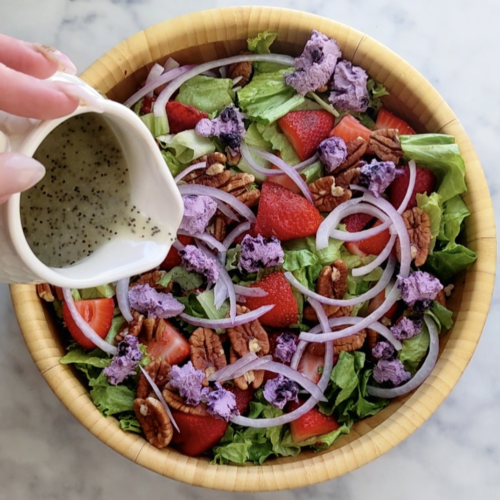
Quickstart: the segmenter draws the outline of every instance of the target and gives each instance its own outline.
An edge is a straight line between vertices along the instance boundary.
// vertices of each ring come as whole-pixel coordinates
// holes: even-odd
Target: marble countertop
[[[103,500],[142,498],[228,499],[237,497],[243,499],[270,498],[282,500],[309,498],[350,500],[363,498],[394,500],[495,498],[500,490],[500,374],[497,357],[500,350],[500,341],[494,325],[500,323],[499,294],[495,294],[490,315],[480,343],[470,365],[451,395],[428,422],[402,444],[374,462],[341,478],[314,487],[271,494],[235,494],[203,490],[167,479],[135,465],[111,450],[81,427],[51,392],[36,369],[24,345],[11,304],[7,285],[0,285],[0,337],[3,346],[0,357],[0,499]],[[395,0],[337,0],[333,2],[318,0],[269,0],[264,4],[304,10],[340,21],[371,35],[398,53],[427,77],[453,108],[473,141],[483,165],[494,200],[500,186],[500,175],[495,164],[500,126],[499,70],[495,65],[500,2],[496,0],[417,0],[413,2],[399,2]],[[81,71],[114,45],[136,32],[165,19],[204,8],[251,3],[246,1],[186,0],[179,2],[160,0],[0,0],[0,23],[2,32],[19,38],[53,45],[69,55]],[[499,215],[500,205],[497,198],[494,211]]]

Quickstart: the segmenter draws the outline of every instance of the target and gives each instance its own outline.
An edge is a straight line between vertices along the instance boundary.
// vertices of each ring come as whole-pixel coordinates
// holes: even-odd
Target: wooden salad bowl
[[[155,62],[163,64],[169,55],[183,64],[203,62],[237,54],[246,48],[246,39],[266,29],[280,33],[272,52],[299,55],[314,28],[337,40],[345,58],[362,67],[374,78],[385,85],[391,94],[383,100],[386,106],[406,120],[419,132],[447,133],[455,137],[465,161],[468,192],[463,196],[472,215],[466,219],[465,241],[478,254],[477,262],[457,279],[449,306],[454,312],[455,324],[451,331],[441,337],[441,353],[432,374],[417,390],[405,397],[397,399],[377,415],[355,424],[350,434],[342,437],[329,449],[321,452],[303,451],[298,457],[273,459],[262,466],[211,465],[207,458],[189,458],[170,448],[159,450],[150,445],[143,437],[122,431],[116,419],[103,417],[94,405],[86,388],[69,366],[58,363],[65,350],[51,312],[40,300],[33,285],[12,285],[11,293],[19,324],[29,350],[38,368],[53,391],[73,415],[91,432],[110,447],[136,463],[168,477],[194,485],[232,491],[264,491],[303,487],[341,476],[371,461],[402,442],[428,419],[449,394],[468,364],[479,340],[488,312],[494,284],[496,252],[496,240],[492,203],[483,171],[469,139],[455,115],[440,95],[422,75],[392,51],[373,39],[345,25],[311,14],[278,8],[256,7],[236,7],[204,11],[169,20],[140,32],[116,46],[94,63],[81,75],[84,80],[110,98],[122,102],[136,90]]]

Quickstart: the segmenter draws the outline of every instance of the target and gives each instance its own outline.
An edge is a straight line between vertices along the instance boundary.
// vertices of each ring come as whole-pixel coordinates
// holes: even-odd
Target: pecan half
[[[225,354],[219,335],[212,330],[207,328],[199,328],[194,331],[189,339],[191,358],[192,363],[195,368],[203,371],[207,377],[219,370],[227,365]],[[209,385],[206,377],[202,384]]]
[[[160,270],[157,269],[146,273],[140,276],[139,279],[132,283],[131,282],[130,288],[141,285],[147,284],[151,287],[160,292],[167,293],[171,292],[172,286],[172,282],[166,287],[158,284],[158,281],[160,281],[166,273],[166,271]]]
[[[264,380],[265,371],[261,370],[248,370],[244,375],[234,378],[234,382],[236,386],[242,390],[247,390],[250,385],[255,389],[261,386]],[[237,361],[239,357],[235,350],[231,346],[230,351],[230,362],[231,364]]]
[[[334,176],[327,176],[319,179],[309,185],[310,190],[314,201],[315,207],[321,212],[330,212],[339,205],[352,198],[352,192],[348,189],[336,185]]]
[[[162,394],[166,402],[169,406],[175,410],[194,415],[204,416],[207,415],[207,409],[205,404],[201,403],[195,406],[187,405],[183,397],[179,395],[179,393],[168,385],[163,389]]]
[[[134,400],[133,409],[145,435],[150,444],[159,449],[165,448],[170,442],[173,436],[173,429],[168,415],[159,400],[151,397],[146,398],[137,398]]]
[[[367,333],[364,329],[357,333],[344,338],[340,339],[334,341],[334,352],[336,356],[342,351],[351,352],[360,349],[363,345],[365,341]]]
[[[223,153],[215,152],[207,156],[203,156],[193,161],[192,163],[198,163],[202,161],[206,161],[206,167],[202,169],[198,169],[185,176],[183,180],[187,183],[192,184],[198,184],[216,188],[218,188],[226,183],[231,176],[231,172],[225,169],[225,166],[227,159]]]
[[[413,207],[413,208],[405,211],[402,216],[409,235],[411,251],[411,257],[415,260],[415,264],[418,268],[423,265],[427,259],[432,235],[430,227],[430,217],[425,211],[418,207]],[[398,260],[401,261],[401,250],[400,243],[398,238],[396,249]]]
[[[369,143],[369,150],[379,158],[384,161],[392,161],[397,165],[399,161],[404,155],[400,143],[397,129],[380,129],[372,132]]]
[[[316,289],[317,293],[331,299],[342,299],[347,290],[347,284],[348,268],[346,263],[338,258],[332,265],[323,267],[317,280]],[[352,307],[344,307],[329,305],[325,305],[324,308],[328,317],[335,317],[349,315],[352,311]],[[304,318],[309,321],[316,322],[318,321],[316,313],[311,306],[307,306],[304,310]]]
[[[215,217],[212,224],[207,228],[207,232],[213,236],[219,241],[222,242],[225,238],[227,234],[227,224],[228,226],[227,218],[223,214],[219,213]]]
[[[230,359],[231,364],[238,359],[251,351],[255,352],[257,356],[261,357],[269,353],[270,346],[267,333],[257,319],[243,325],[230,328],[227,331],[231,344]],[[238,386],[244,390],[248,387],[249,383],[252,383],[253,388],[256,389],[263,383],[263,371],[259,370],[253,372],[252,376],[254,377],[251,382],[244,380],[239,382],[235,381]],[[238,305],[237,310],[238,315],[244,314],[251,311],[248,308]]]
[[[225,151],[227,158],[227,164],[231,166],[237,166],[240,161],[241,157],[241,153],[239,151],[237,152],[233,152],[230,148],[226,147]]]
[[[347,151],[347,156],[345,161],[335,170],[335,174],[338,174],[346,170],[354,167],[358,167],[360,164],[361,157],[366,154],[368,147],[368,141],[361,137],[355,139],[350,141],[346,143]]]
[[[368,328],[366,331],[367,335],[366,339],[368,350],[369,348],[370,356],[372,350],[378,342],[380,338],[380,336],[377,332],[373,330]]]
[[[246,62],[234,63],[229,65],[227,73],[228,78],[234,79],[238,77],[242,77],[235,85],[243,87],[247,85],[250,80],[252,73],[253,67],[252,62],[244,61]],[[242,52],[246,54],[250,52]]]
[[[115,342],[121,342],[127,334],[136,337],[142,332],[145,319],[145,317],[136,310],[132,310],[131,312],[133,319],[130,323],[125,323],[119,330],[115,338]]]
[[[39,284],[36,286],[38,295],[40,298],[47,302],[53,302],[55,299],[54,293],[51,285],[47,283],[42,283],[44,284]]]
[[[157,359],[149,363],[145,368],[145,369],[161,391],[164,388],[168,381],[168,377],[171,367],[169,363],[161,359]],[[152,389],[152,387],[141,370],[138,380],[137,387],[137,398],[146,398],[155,394]]]
[[[352,184],[359,184],[360,176],[360,167],[352,167],[335,176],[335,182],[338,187],[347,188]]]

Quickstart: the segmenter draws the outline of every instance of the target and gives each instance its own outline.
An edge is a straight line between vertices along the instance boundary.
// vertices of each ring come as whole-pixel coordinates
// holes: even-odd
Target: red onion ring
[[[183,83],[196,76],[210,70],[235,63],[261,61],[279,63],[288,66],[294,66],[294,58],[285,55],[273,54],[249,54],[245,55],[239,55],[207,62],[199,65],[191,69],[180,76],[176,80],[171,82],[160,94],[155,104],[154,110],[155,116],[164,116],[166,112],[165,109],[166,104],[174,93]]]
[[[367,391],[370,395],[383,398],[393,398],[404,395],[412,391],[422,384],[426,380],[433,370],[436,364],[439,352],[439,335],[434,321],[427,315],[425,315],[424,320],[429,330],[430,340],[429,350],[426,358],[424,362],[413,378],[403,385],[393,388],[384,388],[369,386],[367,386]]]
[[[293,168],[299,172],[308,167],[314,163],[319,160],[319,155],[320,154],[316,153],[308,159],[292,167]]]
[[[175,183],[177,183],[183,179],[186,176],[192,172],[199,169],[204,168],[205,168],[207,162],[203,161],[189,166],[187,167],[176,176],[174,178]]]
[[[250,351],[250,352],[246,354],[235,362],[220,369],[207,377],[208,381],[217,381],[230,380],[233,378],[233,374],[242,369],[249,364],[255,360],[260,359],[255,352]]]
[[[180,66],[180,65],[177,61],[170,57],[169,57],[165,63],[164,66],[164,71],[168,71],[176,68]]]
[[[184,184],[177,187],[182,195],[200,195],[209,196],[220,200],[231,206],[234,210],[247,219],[252,222],[256,221],[255,215],[248,207],[232,195],[224,191],[207,186],[192,184]]]
[[[124,105],[130,107],[138,101],[145,96],[151,91],[164,84],[172,81],[196,67],[193,65],[187,65],[178,67],[164,73],[156,79],[140,89],[124,102]],[[163,107],[163,114],[161,115],[166,115],[165,104]],[[155,104],[155,108],[158,101],[158,98]]]
[[[268,292],[267,292],[261,288],[255,287],[250,287],[238,285],[234,285],[235,290],[238,295],[246,297],[263,297],[268,295]]]
[[[182,319],[193,326],[199,326],[214,329],[221,329],[239,326],[259,318],[274,308],[275,304],[264,306],[244,314],[236,316],[234,320],[230,318],[226,318],[213,320],[195,317],[182,313],[178,316]]]
[[[179,240],[175,240],[172,244],[173,247],[178,251],[183,250],[185,247]]]
[[[139,364],[140,369],[151,386],[156,395],[164,408],[170,419],[172,424],[180,434],[180,431],[171,411],[162,394],[158,387],[147,371]]]
[[[350,232],[338,230],[334,229],[330,231],[330,237],[337,240],[342,241],[347,241],[351,242],[363,240],[379,234],[387,229],[392,225],[392,221],[390,219],[377,226],[367,229],[356,232]]]
[[[409,177],[409,183],[407,191],[403,200],[397,211],[400,215],[405,211],[412,196],[416,181],[416,164],[414,160],[410,160],[408,165],[409,165],[410,176]]]
[[[116,295],[119,309],[121,313],[125,320],[129,323],[133,321],[133,317],[131,313],[131,310],[128,297],[128,293],[130,278],[123,278],[117,282],[116,287]]]
[[[353,306],[364,302],[373,298],[383,291],[390,282],[394,272],[396,265],[395,259],[390,259],[387,264],[382,276],[376,285],[367,292],[351,299],[330,299],[310,290],[296,279],[291,272],[285,272],[284,276],[294,288],[311,299],[313,299],[325,305],[340,306]]]
[[[394,244],[396,240],[397,234],[393,233],[390,238],[388,243],[382,252],[370,263],[364,266],[352,269],[352,273],[353,277],[359,277],[364,276],[368,274],[383,263],[391,254]]]
[[[225,251],[225,248],[222,243],[218,241],[215,237],[207,233],[196,233],[192,234],[187,232],[183,230],[178,230],[177,233],[179,235],[186,236],[190,236],[196,239],[203,241],[211,247],[220,251]]]
[[[77,309],[70,288],[62,288],[63,298],[67,305],[69,311],[76,325],[81,331],[86,338],[103,351],[114,356],[117,352],[117,348],[107,342],[98,335],[94,330],[83,318]]]
[[[264,365],[270,361],[272,361],[272,355],[266,355],[251,362],[246,365],[242,368],[235,372],[232,376],[233,379],[237,378],[240,376],[242,376],[249,371],[253,371],[261,368],[262,365]]]
[[[216,199],[213,201],[215,201],[217,205],[219,210],[230,219],[236,221],[238,221],[238,216],[228,207],[220,200]]]
[[[250,230],[251,226],[251,222],[246,222],[241,224],[240,224],[231,231],[225,238],[222,243],[225,248],[224,251],[219,252],[218,257],[222,264],[225,265],[227,251],[237,237],[246,231]]]
[[[158,78],[164,71],[164,67],[156,63],[155,63],[152,67],[148,75],[145,84],[146,86]],[[152,90],[146,94],[149,97],[153,97],[154,93],[154,90]]]

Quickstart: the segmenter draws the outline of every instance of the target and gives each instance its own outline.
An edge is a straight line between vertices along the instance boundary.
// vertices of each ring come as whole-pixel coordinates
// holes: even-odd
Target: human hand
[[[50,47],[25,42],[0,34],[0,110],[17,116],[44,120],[57,118],[71,114],[78,106],[80,101],[89,97],[79,86],[72,84],[45,80],[58,71],[76,74],[76,67],[64,54]],[[11,194],[29,189],[45,176],[45,169],[42,164],[31,158],[15,153],[0,153],[0,203],[5,202]],[[0,152],[7,138],[0,130]]]

